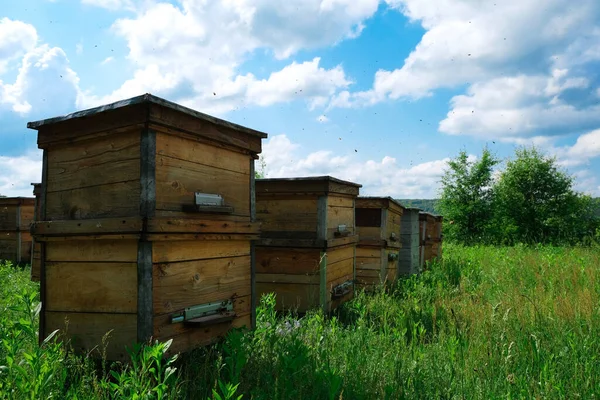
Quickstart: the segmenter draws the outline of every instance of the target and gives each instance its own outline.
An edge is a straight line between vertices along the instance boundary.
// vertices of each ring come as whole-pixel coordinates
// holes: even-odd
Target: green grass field
[[[166,343],[136,350],[132,366],[93,364],[89,358],[75,356],[52,337],[40,349],[36,340],[38,286],[30,281],[28,273],[3,264],[0,268],[0,399],[87,398],[293,399],[386,399],[419,398],[434,399],[548,398],[589,399],[600,395],[600,248],[530,247],[499,248],[487,247],[462,247],[446,244],[444,250],[444,261],[420,276],[402,281],[390,291],[369,296],[362,294],[339,310],[336,316],[327,319],[317,313],[298,319],[292,315],[276,316],[272,309],[273,298],[265,298],[258,314],[258,326],[254,332],[233,331],[222,343],[168,360],[161,358]]]

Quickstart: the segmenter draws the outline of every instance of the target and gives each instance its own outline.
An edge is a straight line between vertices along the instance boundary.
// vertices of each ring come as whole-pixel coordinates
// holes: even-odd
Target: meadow
[[[126,366],[76,355],[55,336],[47,338],[41,348],[37,342],[38,285],[29,281],[29,270],[0,264],[0,399],[158,399],[162,398],[225,399],[395,399],[595,398],[600,393],[600,247],[487,247],[444,244],[443,262],[432,264],[427,272],[400,281],[393,287],[369,295],[362,293],[328,318],[317,312],[300,317],[292,314],[278,316],[273,310],[274,297],[265,296],[257,313],[257,329],[253,331],[234,330],[220,343],[172,358],[162,357],[169,342],[131,349],[132,362]]]

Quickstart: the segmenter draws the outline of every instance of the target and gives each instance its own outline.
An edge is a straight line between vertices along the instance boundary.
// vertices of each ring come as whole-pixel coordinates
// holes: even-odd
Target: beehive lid
[[[260,150],[260,140],[267,137],[266,133],[252,129],[211,116],[150,94],[146,94],[62,116],[29,122],[26,127],[39,131],[38,144],[40,148],[49,143],[66,140],[86,134],[92,134],[94,130],[98,131],[115,130],[121,126],[142,125],[149,122],[158,124],[174,130],[185,130],[187,134],[205,137],[241,147],[249,147],[254,151]],[[258,150],[247,144],[244,138],[250,138],[258,142]],[[222,129],[209,129],[206,125],[212,125]],[[170,112],[169,118],[165,118],[165,111]],[[237,137],[227,139],[233,135]],[[228,134],[222,133],[224,129]]]
[[[315,177],[274,178],[260,179],[256,179],[256,194],[318,194],[323,193],[327,194],[331,193],[344,194],[358,196],[359,190],[362,185],[355,183],[338,179],[330,176],[319,176]]]
[[[365,196],[361,196],[356,199],[355,204],[357,208],[394,208],[402,210],[406,209],[401,203],[390,197]]]
[[[17,205],[33,205],[35,200],[33,197],[0,197],[0,206]]]

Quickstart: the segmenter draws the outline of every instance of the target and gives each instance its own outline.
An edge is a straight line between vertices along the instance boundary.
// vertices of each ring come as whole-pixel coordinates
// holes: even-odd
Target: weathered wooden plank
[[[60,330],[59,334],[66,334],[71,341],[73,348],[78,354],[91,355],[98,358],[102,357],[104,351],[103,338],[106,334],[112,331],[108,338],[106,350],[106,356],[108,360],[119,360],[124,361],[129,359],[126,346],[131,348],[136,341],[136,335],[137,323],[135,314],[93,313],[53,312],[47,311],[45,315],[46,329],[39,335],[44,338],[56,329]]]
[[[157,128],[157,155],[164,156],[197,163],[217,168],[248,175],[250,174],[249,157],[245,154],[220,147],[215,143],[208,144],[200,141],[196,138],[171,135],[163,132],[163,128]]]
[[[186,331],[177,335],[168,335],[161,333],[156,334],[157,340],[164,341],[169,338],[173,338],[173,342],[166,355],[169,356],[213,343],[225,336],[230,329],[235,328],[240,328],[245,327],[251,330],[251,313],[241,315],[232,321],[200,328],[189,327]],[[175,325],[182,325],[180,324],[172,324]]]
[[[343,260],[350,259],[354,258],[354,246],[345,246],[343,247],[335,248],[331,248],[327,250],[327,260],[328,264],[332,264]]]
[[[266,273],[271,274],[275,273],[288,274],[309,274],[318,272],[320,260],[320,251],[316,249],[282,248],[261,247],[257,246],[255,250],[256,270],[257,274],[262,274]]]
[[[364,240],[380,240],[381,238],[381,228],[379,227],[365,227],[357,226],[357,234],[358,234],[361,241]]]
[[[181,323],[171,323],[171,313],[166,314],[158,315],[154,317],[154,336],[163,340],[183,334],[199,331],[210,331],[220,324],[198,327],[191,324]],[[232,298],[233,308],[236,315],[235,320],[226,322],[224,325],[229,326],[235,326],[237,320],[251,314],[251,300],[250,295],[243,295]]]
[[[46,243],[46,261],[97,262],[137,262],[137,241],[131,240],[81,240],[83,241],[71,242],[67,241],[49,242]]]
[[[139,130],[133,130],[121,134],[56,148],[49,152],[48,159],[49,163],[47,184],[49,192],[60,191],[98,185],[135,180],[139,178],[140,170],[140,141]]]
[[[153,257],[153,263],[159,263],[198,260],[213,258],[220,258],[240,256],[246,256],[250,254],[250,241],[205,241],[200,244],[196,241],[190,241],[164,242],[154,242]]]
[[[260,153],[261,149],[261,138],[247,133],[228,128],[220,124],[218,125],[191,115],[187,115],[157,104],[151,104],[149,119],[150,118],[151,125],[160,125],[165,128],[165,132],[174,133],[181,131],[208,138],[214,141],[249,150],[255,153]]]
[[[148,232],[152,232],[159,233],[163,232],[174,233],[225,233],[248,234],[256,234],[260,232],[261,224],[252,222],[246,218],[233,220],[208,220],[200,217],[192,218],[177,218],[179,219],[160,217],[149,219],[147,225]]]
[[[0,231],[16,231],[18,228],[18,217],[19,205],[2,205],[0,202]]]
[[[354,209],[346,207],[328,207],[327,224],[328,229],[327,238],[334,238],[337,231],[339,225],[345,225],[348,232],[354,233]]]
[[[249,207],[250,189],[248,184],[250,175],[230,171],[164,156],[157,156],[156,187],[156,205],[158,210],[169,211],[181,211],[183,205],[194,206],[194,193],[198,191],[222,195],[226,203],[234,208],[234,215],[250,217]],[[189,213],[182,213],[182,215],[189,215]]]
[[[320,301],[320,286],[316,285],[296,284],[264,283],[256,282],[258,296],[269,293],[276,293],[276,310],[294,310],[300,312],[304,312],[319,307]]]
[[[46,310],[51,311],[92,312],[137,313],[137,269],[135,263],[92,263],[70,262],[47,262],[46,267],[46,283],[47,287],[46,296]]]
[[[138,179],[137,181],[122,182],[57,192],[48,192],[46,198],[46,220],[65,220],[72,219],[76,220],[115,217],[126,217],[139,215],[140,184]]]
[[[325,249],[353,244],[358,242],[358,235],[350,235],[350,236],[326,240],[314,239],[300,239],[294,238],[290,239],[264,238],[264,237],[259,240],[257,244],[261,246],[283,247],[310,248],[320,248]]]
[[[337,280],[342,279],[342,283],[348,280],[352,280],[354,275],[354,261],[351,257],[350,259],[342,260],[332,264],[328,263],[327,268],[327,283],[339,281]]]
[[[256,282],[265,283],[281,283],[285,284],[289,283],[298,284],[314,284],[318,285],[320,281],[320,277],[319,274],[300,275],[301,274],[284,274],[277,273],[273,274],[256,274]]]
[[[251,281],[250,258],[249,254],[244,256],[170,263],[154,264],[154,311],[157,315],[174,312],[192,306],[251,294]]]
[[[60,220],[36,222],[32,227],[32,231],[35,235],[44,236],[64,236],[103,235],[113,233],[138,233],[142,231],[142,221],[141,217],[126,217],[122,218],[102,218],[90,220]]]
[[[339,207],[354,208],[354,197],[347,196],[329,195],[328,198],[328,206],[331,207]]]

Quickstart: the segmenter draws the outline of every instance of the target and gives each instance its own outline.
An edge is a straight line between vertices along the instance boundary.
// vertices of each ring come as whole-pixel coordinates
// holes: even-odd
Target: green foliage
[[[500,161],[485,147],[482,156],[476,160],[470,160],[467,154],[464,150],[454,159],[449,160],[447,168],[442,178],[442,186],[439,207],[447,222],[444,233],[448,239],[460,241],[466,243],[476,243],[486,239],[493,216],[491,209],[493,198],[493,192],[492,177],[493,169]]]
[[[519,242],[530,243],[534,242],[557,243],[579,239],[594,232],[588,232],[592,218],[591,198],[577,193],[573,189],[573,178],[563,171],[559,169],[554,158],[548,157],[534,148],[521,148],[516,151],[516,158],[508,162],[506,168],[501,174],[496,187],[496,201],[498,224],[504,242]]]
[[[131,351],[131,363],[125,366],[113,365],[111,370],[100,374],[91,359],[74,355],[68,344],[63,341],[55,331],[38,345],[38,328],[41,305],[39,301],[39,285],[30,281],[30,269],[16,267],[7,262],[0,262],[0,344],[0,400],[41,399],[168,399],[176,397],[178,388],[176,370],[172,365],[176,358],[164,359],[164,354],[171,343],[157,343],[152,346],[136,346]]]
[[[395,200],[407,207],[414,207],[433,214],[440,214],[439,201],[438,199],[397,199]]]
[[[63,399],[161,398],[186,399],[363,399],[442,398],[446,399],[535,398],[596,398],[600,393],[600,253],[599,247],[514,246],[510,247],[445,245],[443,262],[433,263],[425,273],[400,280],[391,290],[379,290],[373,294],[358,293],[354,300],[343,305],[334,316],[326,317],[319,310],[302,316],[275,313],[275,296],[264,296],[257,311],[257,328],[253,331],[242,329],[231,331],[222,342],[184,354],[176,360],[164,357],[170,343],[134,347],[130,353],[133,359],[129,365],[112,365],[108,372],[91,367],[85,358],[75,356],[53,337],[39,347],[33,334],[37,323],[37,287],[29,281],[28,273],[0,263],[0,279],[13,285],[0,285],[0,366],[0,399],[58,398]]]
[[[261,179],[266,178],[266,164],[263,157],[259,155],[259,159],[257,160],[258,166],[255,171],[255,178],[257,179]]]
[[[497,180],[492,179],[493,169],[499,162],[486,148],[478,161],[470,161],[464,151],[448,162],[448,168],[442,179],[440,208],[445,218],[444,233],[447,239],[465,244],[485,243],[498,244],[533,243],[546,243],[561,244],[588,243],[594,240],[596,229],[600,227],[600,219],[598,215],[598,202],[590,197],[574,191],[572,177],[560,169],[555,158],[548,157],[535,148],[517,148],[514,160],[508,160],[505,169],[501,171]]]

